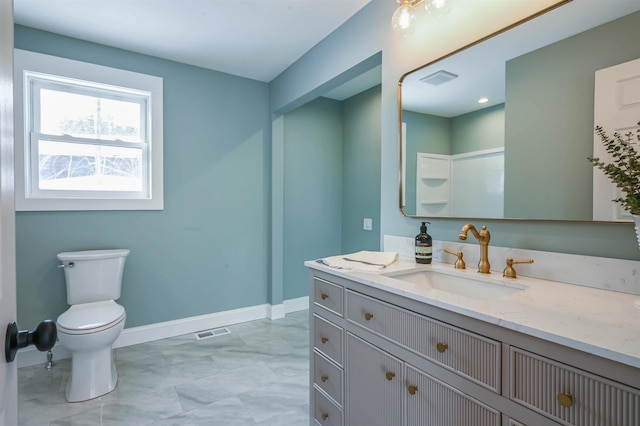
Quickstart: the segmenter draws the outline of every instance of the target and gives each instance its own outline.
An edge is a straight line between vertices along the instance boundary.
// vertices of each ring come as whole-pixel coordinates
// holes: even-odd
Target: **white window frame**
[[[163,192],[163,82],[162,78],[33,52],[15,49],[14,53],[15,151],[15,202],[17,211],[103,210],[160,210],[164,209]],[[31,126],[29,122],[29,75],[37,77],[38,74],[54,76],[71,81],[91,82],[89,86],[98,89],[110,86],[129,89],[133,93],[148,93],[150,114],[147,118],[148,125],[145,130],[148,134],[143,152],[143,173],[147,180],[147,185],[142,192],[90,191],[42,191],[37,188],[37,182],[33,186],[32,168],[37,167],[38,159],[31,156],[33,143],[37,143],[36,135],[31,135]],[[136,147],[128,142],[122,146]]]

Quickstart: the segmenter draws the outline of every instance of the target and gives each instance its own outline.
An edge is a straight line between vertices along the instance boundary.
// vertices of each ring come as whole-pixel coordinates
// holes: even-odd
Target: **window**
[[[156,77],[24,51],[15,50],[16,148],[16,210],[155,210],[163,208],[162,179],[162,79]]]

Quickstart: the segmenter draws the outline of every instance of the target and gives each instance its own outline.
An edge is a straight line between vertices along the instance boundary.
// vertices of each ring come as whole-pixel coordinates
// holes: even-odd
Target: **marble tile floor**
[[[308,310],[288,314],[282,319],[272,321],[267,319],[248,322],[227,327],[232,333],[198,341],[192,334],[116,349],[115,354],[118,382],[116,389],[109,394],[86,402],[68,403],[64,397],[64,389],[69,377],[70,363],[68,359],[57,361],[50,372],[42,365],[19,368],[19,424],[25,426],[126,426],[141,425],[186,426],[190,425],[233,426],[304,426],[309,424],[309,363]]]

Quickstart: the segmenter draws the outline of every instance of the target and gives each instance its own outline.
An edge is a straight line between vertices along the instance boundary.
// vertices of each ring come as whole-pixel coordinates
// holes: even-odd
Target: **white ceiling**
[[[268,83],[368,3],[371,0],[14,0],[15,23],[51,32],[223,72]]]

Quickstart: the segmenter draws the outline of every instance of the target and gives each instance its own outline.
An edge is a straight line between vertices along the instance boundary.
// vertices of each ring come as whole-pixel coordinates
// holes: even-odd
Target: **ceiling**
[[[18,24],[84,40],[193,65],[269,83],[283,71],[367,4],[369,0],[100,0],[14,0],[14,20]]]

